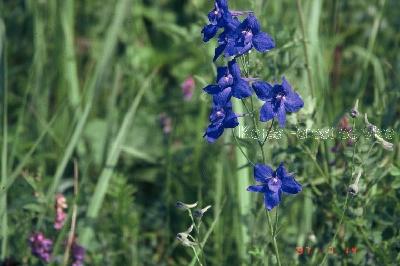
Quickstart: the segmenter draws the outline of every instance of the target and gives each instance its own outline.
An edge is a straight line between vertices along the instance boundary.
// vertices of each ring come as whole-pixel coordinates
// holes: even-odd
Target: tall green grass
[[[63,192],[71,204],[75,198],[73,191],[73,159],[77,160],[80,175],[77,220],[77,240],[87,247],[87,265],[195,265],[192,252],[175,242],[175,235],[189,224],[174,207],[175,201],[199,202],[200,206],[213,205],[204,219],[203,246],[207,265],[274,265],[274,252],[262,206],[262,198],[245,191],[252,182],[252,167],[247,162],[246,155],[255,162],[261,160],[254,140],[238,139],[246,156],[237,148],[230,131],[226,131],[223,138],[211,146],[201,137],[208,122],[209,98],[201,89],[215,80],[215,65],[210,63],[214,44],[202,44],[200,30],[213,3],[198,1],[80,1],[0,1],[1,186],[0,191],[1,259],[13,257],[28,266],[39,263],[30,254],[26,239],[33,231],[42,231],[54,240],[58,253],[62,254],[72,215],[71,208],[66,226],[59,234],[52,229],[54,193]],[[359,98],[361,111],[367,113],[370,120],[379,127],[394,129],[395,151],[388,152],[364,140],[357,147],[355,162],[365,168],[360,193],[350,201],[337,235],[336,248],[342,254],[346,247],[357,246],[358,254],[327,256],[329,265],[362,265],[369,260],[377,265],[394,265],[398,259],[398,231],[395,227],[398,212],[399,162],[398,131],[400,126],[398,102],[399,40],[398,1],[313,1],[236,1],[229,1],[233,10],[253,9],[265,31],[274,37],[278,48],[262,55],[249,54],[249,71],[271,82],[278,81],[284,74],[305,99],[305,109],[290,116],[288,129],[279,140],[271,140],[264,147],[266,161],[274,167],[283,161],[303,185],[303,192],[296,198],[286,197],[279,209],[277,244],[283,264],[317,265],[325,254],[297,255],[296,246],[327,248],[338,228],[351,175],[351,147],[341,140],[342,150],[336,153],[330,152],[338,140],[309,138],[303,139],[296,137],[297,128],[320,129],[335,126]],[[196,88],[192,101],[183,102],[180,85],[190,75],[195,76]],[[161,112],[172,118],[172,133],[163,133],[159,119]],[[252,124],[251,116],[240,118],[241,126]],[[239,101],[234,111],[246,114]]]

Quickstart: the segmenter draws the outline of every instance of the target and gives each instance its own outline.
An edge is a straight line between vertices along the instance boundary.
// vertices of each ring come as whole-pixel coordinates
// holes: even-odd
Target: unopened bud
[[[207,210],[211,208],[211,205],[210,205],[206,206],[206,207],[202,209],[198,209],[194,211],[193,215],[195,216],[193,217],[200,218],[201,218]]]
[[[358,184],[360,180],[360,178],[362,174],[362,169],[360,168],[357,174],[357,176],[353,184],[350,185],[348,190],[350,194],[352,194],[354,196],[358,194],[359,190]]]
[[[175,205],[176,207],[176,208],[184,210],[187,210],[193,208],[197,206],[197,202],[192,204],[188,204],[178,201],[178,203],[177,201]]]
[[[350,194],[354,195],[353,196],[357,195],[358,191],[359,191],[358,184],[354,184],[356,183],[352,184],[349,186],[349,190],[348,190]]]
[[[369,132],[375,135],[376,134],[378,130],[376,126],[370,123],[368,120],[367,114],[365,114],[365,120],[364,118],[366,126]]]
[[[355,104],[353,108],[351,109],[350,114],[351,117],[354,118],[358,117],[360,113],[359,114],[358,107],[358,99],[357,99]]]
[[[380,144],[381,144],[384,149],[391,151],[393,151],[394,144],[389,142],[385,140],[381,137],[377,135],[375,137]]]
[[[194,227],[193,223],[185,232],[178,233],[176,237],[184,246],[192,246],[197,244],[195,242],[190,240],[190,239],[194,240],[194,239],[190,234]]]

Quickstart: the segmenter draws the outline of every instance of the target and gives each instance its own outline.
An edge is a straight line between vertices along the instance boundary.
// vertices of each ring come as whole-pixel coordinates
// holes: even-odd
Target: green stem
[[[8,136],[8,117],[7,110],[8,106],[7,93],[7,69],[6,67],[5,30],[4,24],[2,20],[0,20],[0,89],[3,93],[3,137],[1,161],[1,183],[3,188],[8,180],[7,176],[7,172]],[[2,241],[1,246],[1,259],[5,258],[7,254],[8,232],[8,226],[7,203],[7,191],[3,191],[0,198],[1,230]]]
[[[196,251],[195,247],[192,246],[193,251],[197,260],[200,265],[201,266],[203,266],[200,260]]]
[[[232,129],[232,134],[236,143],[236,145],[239,149],[242,154],[247,160],[248,162],[254,166],[256,165],[249,159],[249,158],[243,150],[239,142],[238,141],[237,137],[234,131],[234,129]]]
[[[279,254],[278,245],[277,247],[276,237],[273,228],[269,211],[268,210],[266,211],[268,222],[270,229],[271,236],[273,240],[273,244],[277,261],[278,265],[279,266],[281,266],[281,263]]]

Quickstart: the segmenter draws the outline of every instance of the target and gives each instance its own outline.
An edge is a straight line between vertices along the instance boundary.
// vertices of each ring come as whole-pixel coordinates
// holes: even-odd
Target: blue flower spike
[[[280,127],[284,127],[286,123],[286,113],[290,113],[297,112],[304,106],[304,102],[298,93],[293,90],[291,86],[288,82],[284,76],[282,79],[282,84],[276,84],[272,86],[268,83],[263,81],[258,81],[253,83],[252,86],[256,94],[259,99],[265,102],[260,111],[260,121],[265,122],[271,120],[276,117],[278,120]]]
[[[282,162],[275,171],[270,167],[266,165],[262,164],[256,164],[254,168],[254,177],[256,182],[261,183],[258,185],[253,185],[248,187],[246,191],[264,193],[264,203],[267,210],[270,211],[275,207],[281,202],[282,194],[284,192],[290,194],[297,194],[302,190],[302,186],[295,180],[293,175],[287,172]]]

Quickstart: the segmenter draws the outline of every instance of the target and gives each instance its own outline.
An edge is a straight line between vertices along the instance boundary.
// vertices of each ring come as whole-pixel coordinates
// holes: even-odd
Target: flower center
[[[221,111],[217,111],[216,114],[217,117],[222,117],[223,116],[223,112]]]
[[[285,101],[286,97],[284,94],[278,94],[276,97],[276,99],[281,101]]]

